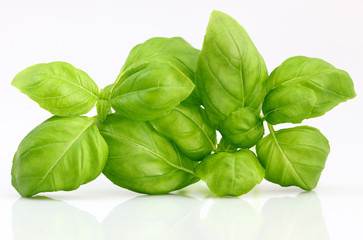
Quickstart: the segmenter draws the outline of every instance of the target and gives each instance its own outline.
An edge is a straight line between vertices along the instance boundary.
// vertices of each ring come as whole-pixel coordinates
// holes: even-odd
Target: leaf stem
[[[275,135],[275,131],[272,125],[268,123],[267,124],[268,128],[270,133],[274,136]]]

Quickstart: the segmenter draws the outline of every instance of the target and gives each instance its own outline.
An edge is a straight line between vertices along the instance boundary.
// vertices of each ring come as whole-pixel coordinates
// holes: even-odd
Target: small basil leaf
[[[234,153],[221,152],[219,153],[207,156],[201,163],[197,165],[194,172],[199,177],[206,182],[211,192],[220,197],[229,196],[239,196],[248,192],[256,185],[262,181],[264,176],[264,170],[253,152],[245,149]]]
[[[94,106],[96,102],[98,93],[98,88],[94,81],[84,72],[74,67],[70,64],[63,62],[54,62],[46,64],[42,63],[29,67],[17,74],[12,82],[12,85],[19,89],[23,93],[27,95],[36,102],[43,108],[55,115],[62,116],[78,116],[89,112]]]
[[[104,121],[109,113],[111,113],[111,106],[110,99],[112,91],[114,84],[111,84],[100,90],[99,97],[99,98],[97,102],[97,114],[100,121]]]
[[[264,83],[267,78],[267,70],[263,59],[257,50],[246,31],[231,17],[221,12],[213,11],[210,18],[205,37],[202,50],[198,60],[196,73],[197,83],[208,118],[215,127],[230,115],[230,113],[240,108],[249,107],[259,114],[261,108],[263,99],[265,95]]]
[[[330,151],[329,142],[319,130],[315,128],[307,126],[301,126],[287,129],[283,129],[275,132],[269,124],[270,134],[258,142],[256,149],[259,160],[266,170],[266,174],[265,178],[269,181],[276,183],[282,186],[297,186],[306,190],[310,190],[316,187],[327,158]]]
[[[217,153],[222,152],[232,152],[232,153],[237,151],[238,147],[237,147],[230,143],[224,138],[222,137],[219,143],[218,144],[218,149],[216,151]]]
[[[118,114],[109,114],[105,121],[100,126],[100,132],[104,137],[109,147],[109,156],[103,172],[105,176],[118,186],[129,189],[136,192],[151,194],[162,194],[179,189],[198,181],[198,179],[193,174],[194,162],[180,153],[168,139],[159,135],[148,123],[133,120],[123,117]]]
[[[185,103],[182,103],[172,110],[171,112],[164,116],[151,121],[151,123],[156,130],[162,135],[175,142],[180,151],[193,160],[199,161],[215,149],[216,143],[216,132],[209,124],[206,118],[202,113],[204,111],[201,107]]]
[[[194,84],[179,70],[167,62],[152,62],[139,65],[126,71],[116,83],[112,92],[110,100],[112,108],[117,112],[126,117],[138,120],[151,120],[164,115],[171,110],[188,97],[193,90]]]
[[[231,113],[229,117],[221,123],[221,125],[219,129],[222,135],[228,142],[237,147],[242,148],[249,148],[253,146],[263,137],[264,131],[263,122],[259,115],[255,113],[248,108],[240,108],[235,111]]]
[[[14,157],[12,169],[12,184],[21,195],[26,197],[34,195],[41,192],[47,192],[63,190],[67,191],[76,189],[81,185],[94,180],[102,171],[107,159],[108,151],[107,144],[100,134],[95,124],[96,118],[80,117],[52,117],[41,124],[34,129],[22,140]]]
[[[189,43],[182,38],[178,37],[168,38],[160,37],[156,37],[148,40],[143,43],[136,46],[132,49],[124,65],[121,70],[119,77],[127,70],[138,65],[143,63],[157,61],[168,62],[175,67],[184,73],[191,81],[195,82],[195,71],[198,58],[200,51],[191,46]],[[185,100],[186,102],[198,105],[201,105],[201,102],[198,90],[195,88],[191,95]]]
[[[309,117],[310,118],[321,116],[339,104],[355,97],[356,95],[353,82],[348,73],[342,70],[336,68],[330,64],[318,58],[311,58],[300,56],[296,56],[286,60],[278,67],[273,71],[268,79],[269,88],[274,88],[281,85],[286,86],[292,86],[301,85],[313,90],[316,96],[316,101]]]
[[[262,109],[265,117],[266,121],[273,125],[283,123],[301,123],[305,119],[309,118],[317,100],[316,96],[313,90],[309,88],[304,87],[296,85],[298,86],[282,86],[275,88],[269,92],[264,101]]]

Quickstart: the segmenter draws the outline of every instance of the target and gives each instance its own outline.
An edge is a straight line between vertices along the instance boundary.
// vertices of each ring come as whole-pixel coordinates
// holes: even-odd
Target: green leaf
[[[316,96],[313,90],[309,88],[297,85],[295,86],[282,86],[275,88],[269,92],[264,101],[262,109],[265,117],[266,121],[273,125],[283,123],[301,123],[305,119],[309,118],[317,100]]]
[[[267,70],[263,59],[257,50],[246,31],[231,17],[221,12],[213,11],[210,18],[206,33],[202,50],[198,60],[196,73],[197,83],[208,118],[212,123],[212,125],[216,127],[234,111],[240,108],[248,107],[259,113],[261,108],[263,99],[265,95],[264,83],[267,78]]]
[[[46,64],[42,63],[29,67],[17,74],[12,82],[12,85],[19,89],[23,93],[27,95],[36,102],[43,108],[55,115],[62,116],[78,116],[89,112],[94,106],[98,97],[98,88],[94,81],[84,72],[65,62],[53,62]]]
[[[197,165],[194,172],[199,177],[206,182],[211,192],[220,197],[229,196],[239,196],[248,192],[256,185],[260,183],[264,176],[264,170],[253,152],[245,149],[234,153],[222,152],[207,156],[201,163]]]
[[[330,64],[318,58],[310,58],[302,56],[296,56],[286,60],[272,72],[268,79],[267,83],[271,89],[281,86],[295,86],[300,85],[308,88],[314,91],[316,98],[315,104],[308,118],[312,118],[324,115],[327,112],[339,104],[355,97],[356,95],[353,82],[348,73],[342,70],[336,68]]]
[[[223,137],[227,141],[233,145],[240,148],[248,148],[252,147],[263,137],[264,131],[263,122],[260,116],[255,113],[248,108],[240,108],[235,111],[231,113],[229,117],[221,123],[220,129],[219,129]]]
[[[99,98],[97,102],[97,114],[100,121],[103,122],[106,118],[109,113],[111,113],[111,106],[110,99],[112,91],[114,84],[111,84],[100,90],[99,97]]]
[[[107,159],[108,151],[107,144],[100,134],[95,124],[96,118],[80,117],[52,117],[41,124],[34,129],[22,140],[14,157],[12,169],[12,184],[19,193],[23,196],[31,196],[41,192],[47,192],[63,190],[67,191],[76,189],[81,185],[94,180],[102,171]]]
[[[218,149],[217,147],[216,153],[223,152],[230,152],[232,153],[237,151],[238,149],[239,148],[235,146],[229,142],[224,138],[222,137],[219,143],[218,144]]]
[[[258,157],[261,163],[266,170],[266,174],[265,178],[269,181],[276,183],[282,186],[297,186],[306,190],[310,190],[316,187],[327,158],[330,151],[329,142],[319,130],[315,128],[307,126],[301,126],[287,129],[283,129],[275,132],[270,124],[269,126],[270,134],[259,141],[256,147]]]
[[[138,120],[151,120],[164,115],[171,110],[188,97],[193,90],[194,84],[179,70],[167,62],[152,62],[139,65],[136,67],[130,69],[121,76],[120,80],[116,82],[110,98],[112,108],[117,112],[126,117]]]
[[[193,160],[199,161],[215,149],[216,143],[216,132],[209,124],[203,112],[204,111],[201,107],[185,103],[182,103],[172,110],[169,114],[151,121],[151,123],[156,130],[162,135],[175,142],[180,151]]]
[[[180,37],[167,38],[161,37],[156,37],[148,40],[141,44],[139,44],[132,49],[124,65],[118,78],[119,79],[125,71],[131,68],[143,63],[159,61],[164,62],[169,62],[173,66],[185,74],[191,81],[195,82],[195,74],[196,66],[198,58],[200,51],[191,46],[187,41]],[[198,90],[197,91],[196,87],[192,93],[185,101],[192,104],[201,105],[201,102]]]
[[[162,194],[179,189],[198,181],[198,179],[193,174],[194,162],[183,155],[176,148],[169,140],[161,136],[146,122],[136,121],[123,117],[118,114],[110,114],[100,126],[100,131],[108,144],[109,148],[109,157],[103,172],[114,184],[137,192],[151,194]]]

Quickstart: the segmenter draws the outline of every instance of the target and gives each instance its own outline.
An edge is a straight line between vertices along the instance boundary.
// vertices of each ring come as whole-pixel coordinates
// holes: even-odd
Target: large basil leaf
[[[118,78],[116,81],[121,78],[122,75],[125,71],[142,63],[160,61],[164,62],[168,62],[175,67],[181,71],[191,80],[195,83],[195,74],[196,66],[198,58],[200,51],[191,46],[187,41],[180,37],[167,38],[161,37],[156,37],[150,39],[143,43],[136,46],[131,50]],[[184,101],[186,101],[200,106],[201,102],[200,97],[197,88],[195,88],[191,95]]]
[[[207,156],[201,163],[197,165],[194,171],[196,175],[206,182],[211,192],[220,197],[227,196],[239,196],[248,192],[256,185],[260,183],[263,179],[265,171],[252,151],[244,149],[234,153],[222,152]]]
[[[298,86],[282,86],[275,88],[269,92],[264,101],[262,109],[265,117],[266,121],[271,124],[288,123],[286,122],[295,123],[301,123],[304,119],[309,118],[317,100],[314,91],[309,88],[297,85]]]
[[[226,141],[237,147],[242,148],[249,148],[253,146],[263,137],[264,131],[263,122],[260,116],[255,113],[248,108],[240,108],[230,114],[228,118],[224,120],[220,126],[220,131]]]
[[[94,81],[84,72],[74,67],[70,64],[63,62],[54,62],[46,64],[37,64],[26,69],[17,74],[12,82],[12,85],[19,89],[23,93],[27,95],[36,102],[43,108],[55,115],[62,116],[76,116],[84,114],[90,111],[94,106],[98,97],[98,88]]]
[[[267,78],[267,70],[263,59],[257,50],[246,31],[231,17],[221,12],[213,11],[207,29],[202,50],[198,60],[196,73],[197,83],[208,117],[214,126],[218,126],[220,122],[226,119],[231,113],[239,108],[248,107],[259,113],[261,108],[262,102],[265,95],[264,83]]]
[[[30,196],[42,192],[48,192],[62,190],[67,191],[77,189],[80,185],[94,180],[102,171],[107,159],[108,151],[107,144],[100,134],[95,124],[96,118],[80,117],[52,117],[41,124],[34,129],[22,140],[14,157],[12,169],[12,184],[19,193],[23,196]]]
[[[194,162],[180,153],[172,143],[166,138],[161,136],[146,122],[142,122],[129,119],[117,114],[109,114],[105,121],[99,126],[101,132],[109,146],[109,156],[103,172],[113,183],[119,186],[138,192],[150,194],[162,194],[182,188],[195,182],[199,179],[193,175]]]
[[[111,96],[110,100],[112,108],[117,112],[126,117],[138,120],[151,120],[164,115],[175,107],[181,102],[188,97],[193,90],[194,85],[188,77],[172,65],[166,62],[151,62],[139,65],[126,71],[115,84]]]
[[[185,73],[188,77],[193,78],[196,66],[197,61],[200,51],[194,48],[187,42],[183,38],[179,37],[168,38],[160,37],[156,37],[150,39],[143,43],[136,46],[131,50],[127,59],[121,70],[123,72],[133,66],[138,65],[142,63],[154,61],[167,61],[178,67],[181,71]]]
[[[330,64],[318,58],[310,58],[302,56],[296,56],[286,60],[272,72],[267,81],[269,88],[274,88],[280,86],[293,86],[300,85],[308,88],[314,91],[316,98],[315,104],[308,118],[318,117],[323,115],[340,103],[346,101],[355,97],[356,95],[354,88],[353,82],[348,73],[342,70],[336,68]],[[296,102],[300,100],[297,98]],[[297,111],[296,114],[300,114]]]
[[[306,190],[310,190],[316,187],[327,158],[330,151],[329,142],[319,130],[315,128],[307,126],[302,126],[286,129],[279,130],[275,132],[269,124],[270,134],[258,142],[256,149],[259,159],[266,171],[265,179],[283,186],[297,186]]]
[[[160,118],[156,119],[150,122],[156,130],[162,135],[172,140],[182,152],[193,160],[199,161],[215,149],[216,143],[216,132],[209,124],[203,112],[204,111],[201,107],[185,103],[182,103],[175,108],[168,114]]]

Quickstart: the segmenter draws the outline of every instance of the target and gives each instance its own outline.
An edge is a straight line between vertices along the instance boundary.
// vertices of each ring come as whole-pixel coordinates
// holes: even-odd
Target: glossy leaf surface
[[[120,80],[116,82],[112,92],[110,100],[112,108],[121,115],[138,120],[151,120],[164,115],[171,110],[188,97],[193,90],[194,85],[191,80],[187,77],[179,70],[170,64],[165,62],[153,62],[139,65],[136,67],[130,69],[121,76]]]
[[[264,170],[260,163],[253,152],[249,150],[241,150],[234,153],[222,152],[207,156],[201,163],[197,165],[194,172],[199,177],[206,182],[211,192],[220,197],[227,196],[239,196],[248,192],[256,185],[260,183],[264,176]]]
[[[161,136],[146,122],[137,121],[125,118],[117,114],[110,114],[100,126],[100,130],[109,147],[109,155],[108,160],[103,172],[114,184],[137,192],[151,194],[162,194],[179,189],[198,181],[198,179],[193,174],[193,170],[194,162],[183,155],[176,148],[169,140]]]
[[[263,137],[264,131],[263,122],[259,115],[255,113],[248,108],[240,108],[235,111],[231,113],[229,117],[223,121],[220,127],[220,131],[223,137],[226,140],[233,145],[240,148],[248,148],[252,147]]]
[[[340,103],[353,98],[356,96],[352,80],[347,72],[336,68],[330,64],[318,58],[310,58],[302,56],[296,56],[286,60],[272,72],[267,81],[270,89],[271,89],[281,86],[295,86],[300,85],[308,88],[314,91],[316,98],[315,104],[308,118],[318,117],[323,115]],[[299,99],[295,99],[295,101],[299,101]]]
[[[302,126],[286,129],[279,130],[275,132],[270,125],[270,134],[258,142],[256,149],[260,162],[266,170],[266,174],[265,178],[270,181],[278,184],[282,186],[297,186],[306,190],[310,190],[316,187],[327,158],[330,151],[329,142],[319,130],[315,128],[307,126]]]
[[[203,112],[204,111],[201,107],[185,103],[182,103],[175,108],[168,114],[160,118],[156,119],[150,122],[156,130],[162,135],[173,141],[182,152],[193,160],[199,161],[200,160],[214,150],[216,145],[216,132],[209,124]]]
[[[202,51],[198,60],[196,73],[197,79],[197,83],[208,117],[214,126],[218,126],[220,122],[226,119],[231,113],[239,108],[249,107],[258,113],[261,108],[263,99],[265,95],[264,83],[267,78],[267,70],[263,59],[257,50],[246,31],[231,17],[221,12],[213,11],[211,15],[204,40]]]
[[[12,169],[12,184],[19,193],[23,196],[30,196],[42,192],[47,192],[63,190],[67,191],[76,189],[81,185],[94,180],[102,171],[107,159],[108,149],[107,144],[100,134],[95,124],[96,118],[80,117],[52,117],[41,124],[34,129],[22,140],[14,157]]]
[[[314,91],[309,88],[296,85],[298,86],[281,86],[273,89],[269,93],[265,98],[262,109],[265,117],[266,121],[273,125],[281,123],[301,123],[305,119],[309,118],[317,100]]]
[[[43,108],[55,115],[62,116],[76,116],[84,114],[90,111],[94,106],[98,97],[98,88],[94,81],[84,72],[74,67],[70,64],[63,62],[53,62],[48,64],[42,63],[29,67],[17,74],[12,82],[12,85],[19,89],[23,93],[27,95],[36,102]]]
[[[118,80],[126,70],[136,66],[143,63],[159,61],[164,62],[168,62],[175,67],[185,74],[191,81],[195,82],[195,74],[196,66],[198,58],[200,51],[191,46],[187,41],[180,37],[165,38],[163,37],[155,37],[148,40],[141,44],[139,44],[132,49],[124,65],[118,78]],[[201,104],[199,93],[196,88],[195,88],[191,95],[184,101],[194,104],[199,105]]]

